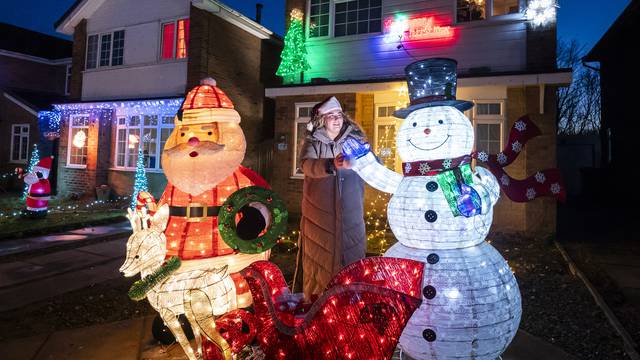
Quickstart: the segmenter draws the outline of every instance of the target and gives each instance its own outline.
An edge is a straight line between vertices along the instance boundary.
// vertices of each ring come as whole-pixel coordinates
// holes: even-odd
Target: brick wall
[[[70,99],[75,100],[80,100],[82,95],[82,83],[83,71],[85,66],[87,31],[86,30],[87,22],[85,18],[74,28],[72,52],[72,63],[70,89]]]
[[[277,83],[274,70],[277,66],[272,63],[282,49],[272,40],[262,40],[217,16],[191,6],[190,44],[187,80],[187,89],[197,85],[203,77],[210,76],[217,80],[218,85],[229,97],[242,118],[241,123],[247,142],[247,151],[243,165],[254,168],[258,165],[256,152],[260,143],[273,138],[273,119],[264,119],[264,83]]]
[[[91,113],[89,126],[87,136],[87,163],[86,168],[73,168],[67,166],[67,159],[69,140],[69,114],[65,113],[62,118],[61,135],[59,145],[58,190],[59,196],[66,197],[72,195],[78,195],[82,197],[95,197],[95,187],[103,184],[107,184],[110,154],[111,148],[111,126],[113,121],[112,112],[108,111],[96,111]]]

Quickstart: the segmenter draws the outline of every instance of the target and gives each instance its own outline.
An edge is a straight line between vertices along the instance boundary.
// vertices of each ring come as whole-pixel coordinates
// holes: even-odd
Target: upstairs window
[[[162,37],[161,58],[165,60],[172,59],[180,59],[188,57],[189,27],[189,19],[179,19],[179,20],[168,22],[162,24]]]
[[[493,0],[492,12],[492,16],[504,15],[508,14],[512,14],[520,12],[519,5],[519,0]]]
[[[125,32],[123,29],[118,31],[101,34],[90,35],[87,39],[86,64],[86,69],[93,69],[97,67],[119,66],[123,64]]]
[[[351,0],[353,1],[336,2],[335,7],[335,20],[334,37],[359,34],[381,32],[381,0]]]
[[[330,0],[311,0],[310,13],[310,37],[314,37],[329,36],[329,24],[330,4]]]
[[[485,18],[486,0],[456,0],[456,18],[458,23],[467,22],[486,19]]]

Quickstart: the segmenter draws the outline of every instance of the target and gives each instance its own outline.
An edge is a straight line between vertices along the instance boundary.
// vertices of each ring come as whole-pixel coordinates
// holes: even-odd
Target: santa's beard
[[[165,174],[169,182],[180,190],[195,196],[200,194],[205,191],[210,190],[223,180],[232,174],[240,164],[244,157],[244,149],[228,149],[222,145],[206,141],[201,141],[199,145],[194,147],[186,144],[181,144],[169,149],[165,149],[162,155],[162,166]],[[192,152],[197,152],[197,156],[191,156]]]

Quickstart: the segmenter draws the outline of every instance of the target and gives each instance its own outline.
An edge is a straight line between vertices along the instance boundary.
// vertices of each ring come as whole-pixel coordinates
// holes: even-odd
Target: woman
[[[343,112],[339,102],[335,97],[331,97],[313,107],[311,122],[300,154],[301,168],[305,176],[303,190],[301,229],[301,245],[303,272],[303,288],[305,296],[308,300],[313,294],[321,294],[335,273],[348,264],[365,257],[366,238],[363,214],[363,204],[364,182],[350,167],[349,161],[342,156],[342,145],[349,136],[364,141],[364,135],[360,127]]]

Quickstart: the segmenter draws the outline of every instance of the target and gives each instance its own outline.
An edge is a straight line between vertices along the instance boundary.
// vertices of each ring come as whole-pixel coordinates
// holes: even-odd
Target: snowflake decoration
[[[546,178],[544,174],[540,172],[538,172],[535,174],[535,178],[537,182],[542,184],[543,183],[545,182]]]
[[[514,126],[518,131],[522,132],[526,130],[526,123],[521,120],[518,120],[514,125]]]
[[[387,157],[391,156],[392,152],[390,148],[382,148],[380,151],[380,156],[383,157]]]
[[[429,171],[430,171],[431,168],[430,167],[427,163],[420,163],[419,168],[419,172],[423,175]]]
[[[412,169],[411,165],[410,163],[406,163],[405,166],[404,171],[405,169],[405,173],[409,173]]]
[[[484,151],[482,151],[478,153],[478,156],[477,156],[480,161],[487,162],[489,158],[489,155]]]
[[[500,179],[501,183],[505,186],[509,186],[510,182],[510,181],[509,177],[505,174],[503,174]]]
[[[449,169],[450,168],[452,164],[452,160],[450,159],[445,159],[442,164],[445,169]]]
[[[512,150],[517,153],[519,153],[522,149],[522,145],[519,141],[515,141],[512,145]]]
[[[501,152],[497,154],[497,159],[498,163],[502,164],[502,165],[506,163],[507,161],[507,156],[503,153]]]
[[[553,183],[550,188],[551,192],[554,194],[559,194],[561,190],[560,184],[558,183]]]
[[[535,198],[536,194],[536,191],[532,188],[528,188],[526,192],[526,195],[527,199],[531,200]]]

